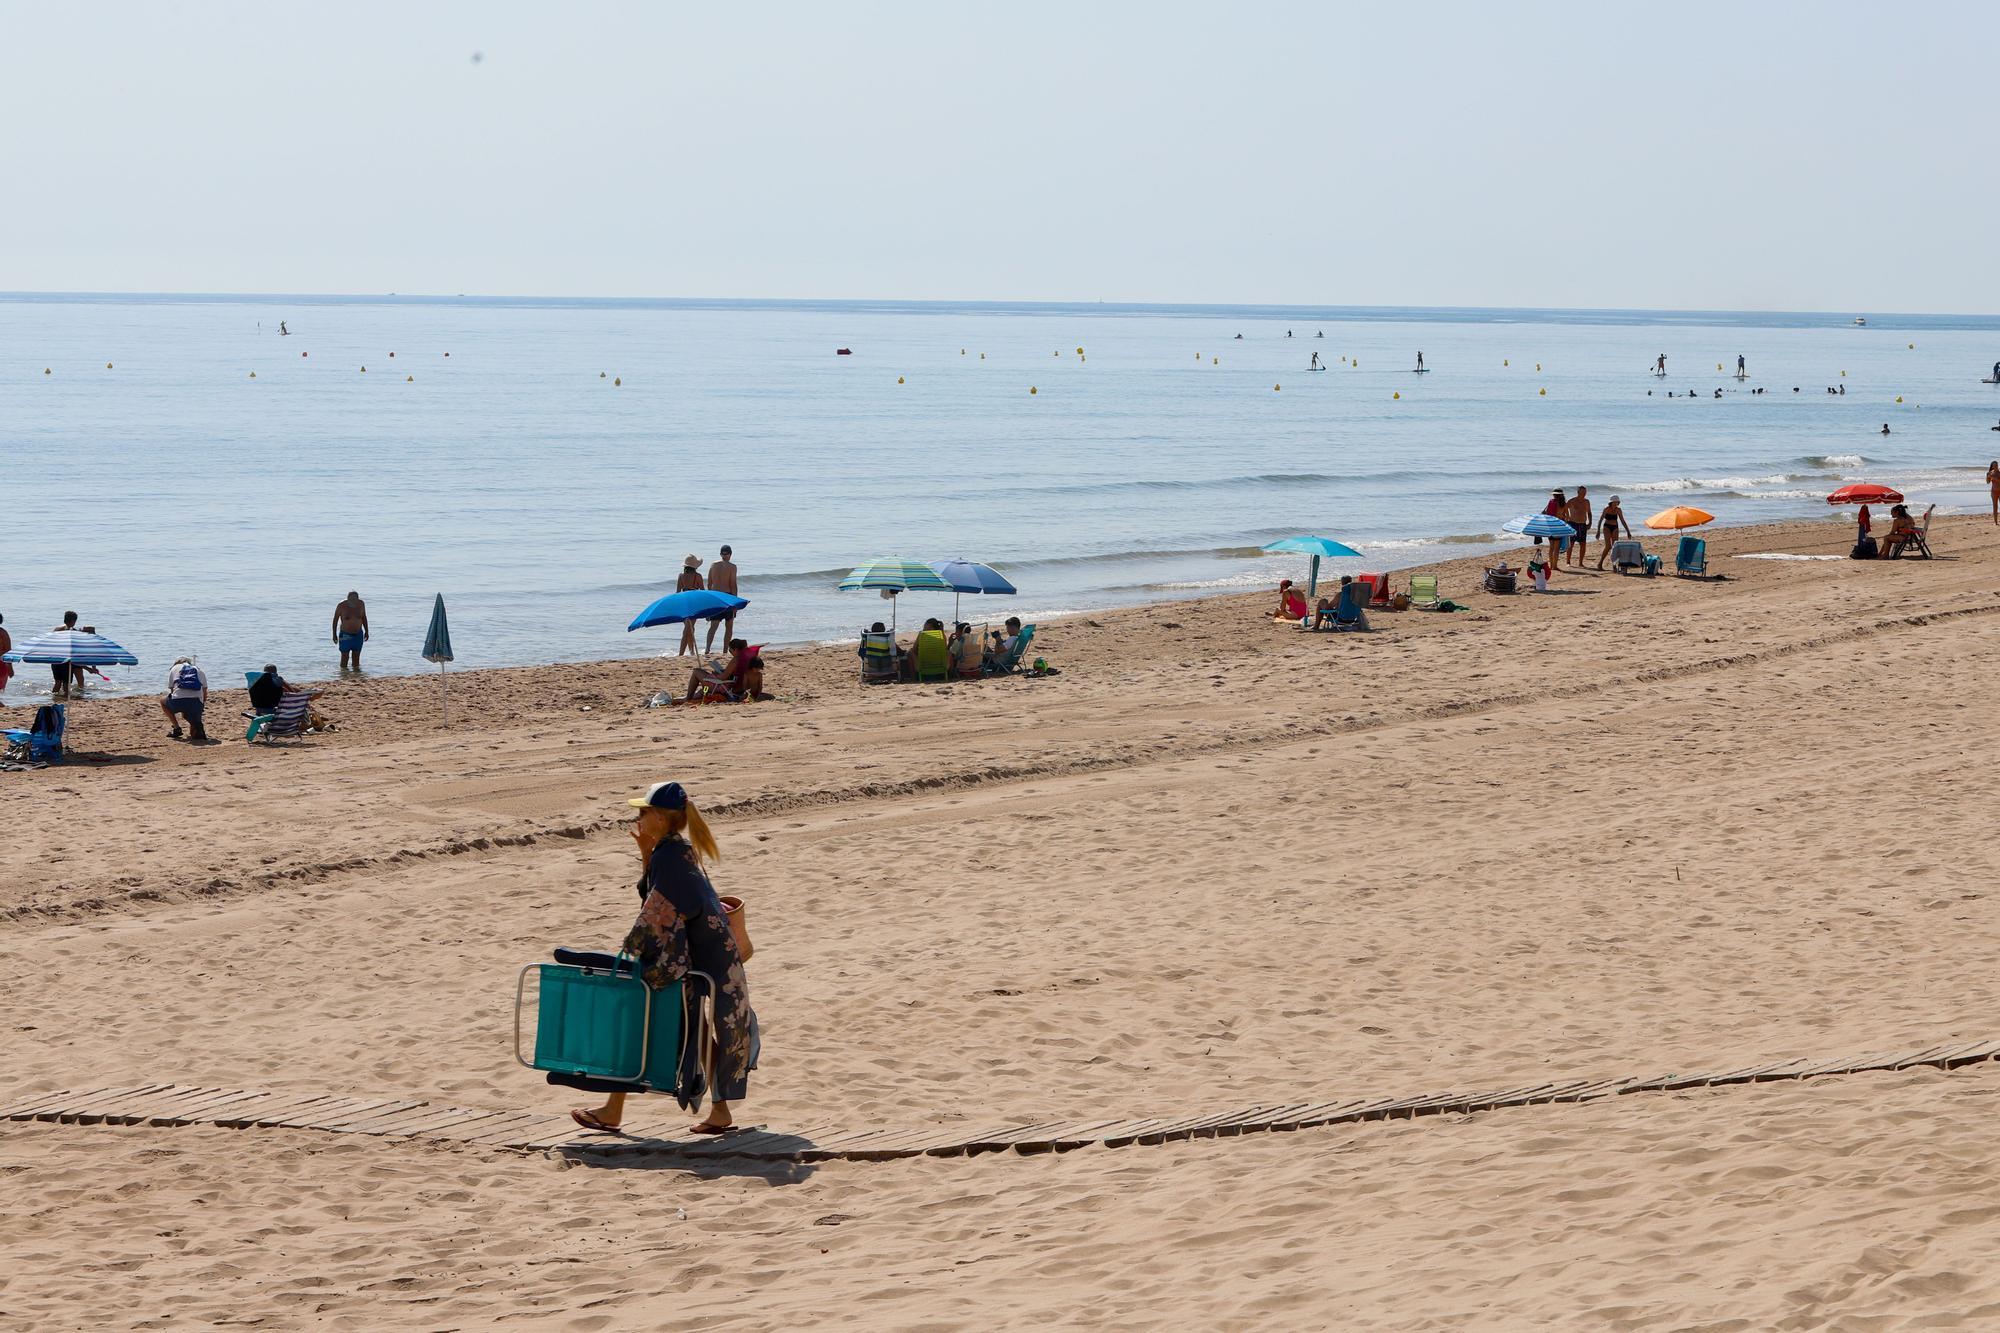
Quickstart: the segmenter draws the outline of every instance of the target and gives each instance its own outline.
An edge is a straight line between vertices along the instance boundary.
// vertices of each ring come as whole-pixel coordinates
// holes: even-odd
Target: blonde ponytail
[[[682,810],[667,810],[668,825],[667,836],[685,836],[698,863],[705,865],[719,860],[719,850],[709,826],[693,803],[689,801]]]

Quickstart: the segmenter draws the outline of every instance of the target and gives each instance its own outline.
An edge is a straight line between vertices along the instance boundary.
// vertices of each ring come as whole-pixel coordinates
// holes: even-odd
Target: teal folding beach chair
[[[1677,576],[1706,576],[1705,539],[1685,535],[1681,537],[1676,557],[1675,572]]]
[[[31,727],[27,729],[10,729],[0,734],[6,742],[5,757],[7,761],[19,763],[60,763],[64,755],[63,739],[66,728],[66,706],[58,704],[38,705]]]
[[[1338,631],[1367,631],[1369,628],[1365,613],[1366,585],[1356,582],[1342,585],[1333,610],[1333,630]]]
[[[688,1024],[688,991],[681,980],[653,991],[638,974],[636,961],[628,957],[557,949],[555,963],[530,963],[517,976],[513,1049],[518,1063],[546,1074],[551,1083],[594,1091],[633,1092],[672,1090],[678,1085]],[[532,1008],[533,1056],[524,1054],[524,1037]],[[529,1001],[529,974],[535,977],[532,1006]]]

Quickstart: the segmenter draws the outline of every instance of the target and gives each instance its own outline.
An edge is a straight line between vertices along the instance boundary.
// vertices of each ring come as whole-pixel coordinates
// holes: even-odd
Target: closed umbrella
[[[1646,519],[1643,524],[1649,529],[1671,531],[1698,526],[1715,520],[1713,515],[1699,509],[1687,506],[1673,506]]]
[[[892,599],[892,633],[895,625],[894,597],[903,591],[914,590],[951,591],[952,587],[935,571],[921,562],[897,557],[883,557],[857,566],[838,585],[839,590],[879,590]]]
[[[960,559],[941,562],[932,562],[930,568],[951,587],[955,594],[954,605],[954,624],[960,620],[958,595],[966,593],[1000,595],[1014,595],[1018,591],[1013,584],[989,565]]]
[[[439,665],[440,671],[442,711],[442,724],[448,727],[448,685],[445,664],[453,660],[452,650],[445,605],[440,592],[436,597],[433,612],[422,651],[422,657]]]
[[[1313,535],[1302,535],[1286,538],[1266,544],[1261,549],[1267,552],[1296,552],[1310,554],[1308,602],[1314,597],[1321,558],[1326,557],[1361,557],[1361,552],[1335,540]]]

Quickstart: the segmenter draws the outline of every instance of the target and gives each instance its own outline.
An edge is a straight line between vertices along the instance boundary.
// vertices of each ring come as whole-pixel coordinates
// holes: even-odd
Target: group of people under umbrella
[[[895,600],[906,592],[953,592],[955,621],[963,595],[1014,595],[1017,587],[990,565],[961,559],[928,563],[891,555],[857,565],[838,585],[840,591],[877,590],[892,603],[890,635],[894,636]],[[741,701],[764,697],[762,648],[737,637],[727,641],[729,656],[718,666],[697,665],[691,673],[684,702]],[[639,612],[628,625],[628,632],[648,627],[722,620],[732,621],[750,602],[740,595],[705,589],[693,589],[666,594]]]

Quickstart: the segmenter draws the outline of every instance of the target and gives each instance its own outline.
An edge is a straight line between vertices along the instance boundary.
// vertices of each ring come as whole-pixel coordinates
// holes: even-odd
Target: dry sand
[[[75,744],[121,760],[0,776],[0,975],[8,976],[0,1092],[150,1079],[411,1096],[552,1111],[579,1102],[511,1062],[511,977],[554,944],[602,945],[630,923],[635,862],[616,800],[658,777],[681,779],[712,814],[725,851],[717,885],[750,901],[759,952],[750,974],[767,1046],[742,1117],[775,1127],[1142,1116],[1865,1053],[2000,1036],[1992,852],[1971,813],[2000,797],[1988,664],[2000,649],[2000,530],[1965,518],[1938,523],[1936,562],[1765,562],[1748,552],[1843,553],[1850,530],[1832,522],[1714,533],[1711,583],[1565,574],[1551,597],[1478,595],[1475,561],[1440,571],[1472,613],[1379,615],[1373,635],[1304,635],[1260,623],[1261,594],[1061,621],[1037,638],[1059,677],[864,690],[842,650],[773,654],[774,704],[644,712],[632,706],[685,671],[663,662],[471,673],[453,680],[453,729],[437,729],[433,681],[339,684],[324,702],[343,730],[284,749],[173,745],[148,701],[88,701],[72,712]],[[0,1327],[515,1327],[1039,1326],[1796,1328],[1976,1326],[2000,1313],[2000,1284],[1979,1262],[2000,1237],[1984,1119],[2000,1070],[1872,1076],[1070,1155],[797,1167],[578,1166],[484,1151],[290,1132],[0,1125]]]

